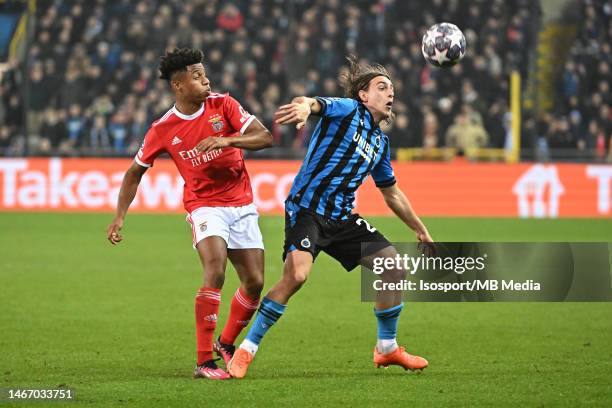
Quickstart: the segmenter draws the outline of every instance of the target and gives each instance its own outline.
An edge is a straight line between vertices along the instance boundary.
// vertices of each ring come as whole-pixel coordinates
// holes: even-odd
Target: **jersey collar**
[[[205,103],[202,103],[201,107],[194,113],[190,115],[186,115],[180,112],[176,109],[176,105],[175,104],[172,108],[173,113],[178,117],[184,120],[191,120],[195,119],[201,115],[204,111],[204,107]]]

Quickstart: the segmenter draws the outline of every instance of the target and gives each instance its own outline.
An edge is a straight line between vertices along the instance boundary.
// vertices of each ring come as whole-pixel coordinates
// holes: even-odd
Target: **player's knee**
[[[245,291],[247,295],[253,298],[257,298],[260,294],[263,289],[264,281],[263,275],[258,275],[260,276],[255,276],[251,277],[243,282],[243,286]]]
[[[215,274],[224,274],[226,262],[226,258],[220,255],[212,255],[203,260],[205,270]]]
[[[406,270],[402,269],[393,268],[385,271],[382,276],[384,281],[389,282],[399,282],[406,278]]]
[[[211,259],[204,263],[204,273],[205,281],[208,286],[221,288],[223,284],[225,276],[225,266],[224,262],[218,261]]]
[[[294,270],[287,274],[290,282],[291,282],[294,287],[299,288],[306,282],[307,278],[307,274],[303,271],[298,270]]]
[[[209,271],[205,271],[204,276],[204,286],[209,287],[217,288],[221,288],[223,287],[225,275],[224,274],[214,273],[209,273]]]

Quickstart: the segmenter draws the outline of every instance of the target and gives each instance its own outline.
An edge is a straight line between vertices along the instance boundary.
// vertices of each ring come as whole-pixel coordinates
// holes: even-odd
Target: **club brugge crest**
[[[382,142],[382,138],[380,135],[375,138],[375,143],[376,147],[380,148]]]
[[[222,118],[219,114],[214,114],[209,120],[210,124],[211,122],[212,127],[215,132],[219,132],[223,129],[224,125]]]
[[[300,243],[303,248],[310,248],[311,244],[309,239],[310,238],[306,237]]]

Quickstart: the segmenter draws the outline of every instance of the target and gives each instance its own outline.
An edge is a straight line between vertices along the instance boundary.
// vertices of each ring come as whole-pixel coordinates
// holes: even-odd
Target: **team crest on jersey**
[[[199,228],[201,232],[205,232],[207,229],[207,221],[202,222],[199,226]]]
[[[375,138],[375,143],[376,147],[380,148],[382,141],[382,135],[381,137],[380,135]]]
[[[310,238],[306,237],[300,243],[303,248],[310,248],[311,244],[309,239]]]
[[[224,125],[221,115],[218,114],[212,115],[209,120],[210,124],[211,122],[212,127],[215,132],[219,132],[223,129]]]

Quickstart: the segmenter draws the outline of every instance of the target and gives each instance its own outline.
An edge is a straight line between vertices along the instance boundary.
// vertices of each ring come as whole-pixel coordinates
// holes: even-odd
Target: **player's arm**
[[[322,107],[320,103],[317,99],[304,96],[294,97],[291,103],[279,107],[275,114],[275,122],[278,124],[291,124],[295,123],[298,130],[302,128],[305,125],[308,118],[311,114],[318,114],[322,112]]]
[[[392,186],[380,188],[386,204],[409,228],[416,232],[418,240],[421,242],[433,242],[433,241],[427,229],[413,209],[408,199],[397,185],[398,184],[393,184]]]
[[[129,207],[135,196],[140,182],[147,169],[147,167],[142,166],[135,162],[133,162],[131,166],[125,173],[119,193],[116,213],[115,217],[107,229],[107,238],[111,244],[115,245],[123,239],[119,232],[123,226],[123,222]]]
[[[242,135],[226,138],[229,146],[249,150],[259,150],[273,146],[273,139],[271,134],[267,128],[256,119],[254,118]]]
[[[253,119],[244,132],[244,133],[236,136],[224,137],[209,137],[199,142],[196,148],[200,153],[205,153],[217,149],[228,147],[232,147],[254,151],[273,146],[273,139],[271,134],[266,127],[261,124],[256,118],[252,117]]]

